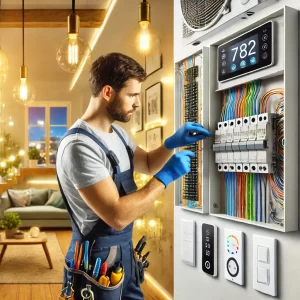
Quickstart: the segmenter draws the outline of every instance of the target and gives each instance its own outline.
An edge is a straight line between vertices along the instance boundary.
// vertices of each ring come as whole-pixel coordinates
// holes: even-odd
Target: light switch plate
[[[195,266],[195,221],[193,220],[189,220],[181,219],[181,260],[187,264],[191,266]]]
[[[240,231],[233,230],[225,228],[224,234],[225,240],[224,238],[225,246],[225,278],[230,281],[236,283],[240,285],[244,285],[244,233]]]
[[[257,235],[253,235],[253,288],[259,291],[272,296],[277,296],[277,240],[275,239]]]

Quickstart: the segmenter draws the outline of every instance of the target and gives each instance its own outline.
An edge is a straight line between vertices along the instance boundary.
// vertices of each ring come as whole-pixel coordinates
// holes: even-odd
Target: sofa
[[[31,188],[27,189],[9,189],[1,195],[0,204],[0,219],[5,213],[14,212],[18,213],[22,222],[21,227],[30,227],[35,226],[47,228],[58,228],[71,227],[70,217],[65,207],[60,191],[53,189],[42,189]]]

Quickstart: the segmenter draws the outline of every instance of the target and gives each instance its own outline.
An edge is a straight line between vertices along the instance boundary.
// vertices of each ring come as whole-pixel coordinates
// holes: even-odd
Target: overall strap
[[[129,146],[128,145],[125,140],[121,133],[117,130],[115,126],[112,125],[113,130],[115,131],[125,146],[129,157],[130,163],[130,168],[133,174],[133,162],[134,154],[132,148]]]

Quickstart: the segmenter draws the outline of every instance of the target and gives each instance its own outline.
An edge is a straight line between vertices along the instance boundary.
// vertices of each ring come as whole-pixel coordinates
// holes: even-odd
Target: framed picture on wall
[[[160,119],[162,114],[162,84],[159,82],[149,87],[145,92],[145,108],[146,112],[145,117],[146,119],[146,123],[148,123],[156,121]]]
[[[133,131],[138,132],[143,130],[143,113],[142,106],[138,107],[138,109],[137,107],[132,116],[132,127]]]
[[[146,60],[145,64],[146,66],[145,70],[147,75],[148,76],[158,70],[162,68],[162,57],[161,53],[160,48],[159,46],[151,48],[153,49],[146,54]]]
[[[155,127],[157,128],[150,129],[146,131],[146,145],[147,151],[150,151],[158,148],[162,143],[162,127]]]

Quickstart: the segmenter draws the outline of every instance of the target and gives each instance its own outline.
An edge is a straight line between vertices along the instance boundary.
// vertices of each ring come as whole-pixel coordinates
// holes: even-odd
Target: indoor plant
[[[14,238],[14,234],[16,233],[18,228],[21,224],[21,221],[19,216],[17,213],[11,212],[12,213],[8,213],[4,214],[3,219],[0,220],[0,227],[4,229],[5,229],[6,238]]]
[[[40,158],[40,153],[39,149],[38,149],[34,147],[33,147],[28,150],[29,163],[29,167],[32,168],[37,167],[37,163],[39,158]]]

